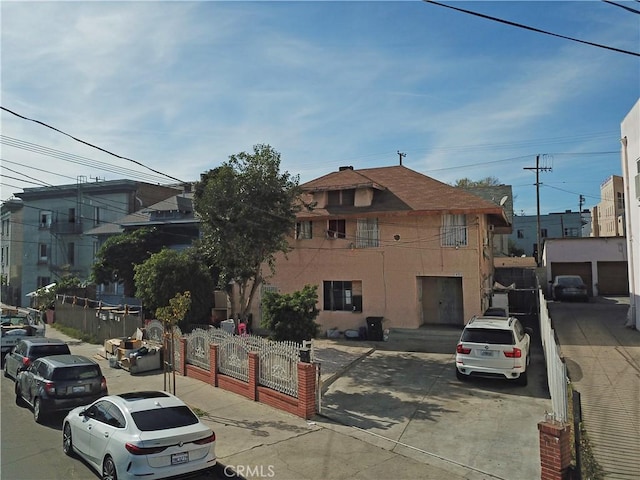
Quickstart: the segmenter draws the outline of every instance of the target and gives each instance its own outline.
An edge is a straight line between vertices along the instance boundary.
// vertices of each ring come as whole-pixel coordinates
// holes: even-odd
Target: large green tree
[[[194,249],[190,248],[182,251],[164,249],[152,255],[144,262],[134,267],[135,273],[136,296],[142,300],[145,310],[155,312],[160,308],[170,304],[170,300],[183,291],[189,291],[191,296],[190,308],[184,319],[184,324],[196,324],[209,323],[213,299],[214,284],[207,268],[200,260]]]
[[[108,238],[99,250],[92,268],[92,280],[97,283],[122,282],[124,286],[124,295],[129,296],[135,296],[134,269],[135,265],[142,263],[154,253],[158,252],[162,249],[164,237],[152,228],[142,228],[129,233],[124,233]]]
[[[254,145],[252,153],[243,152],[230,156],[228,161],[202,175],[194,191],[194,209],[200,219],[202,236],[200,246],[210,265],[214,265],[220,269],[220,285],[231,294],[232,309],[239,304],[239,311],[231,312],[246,318],[250,304],[265,276],[273,272],[275,253],[288,251],[287,235],[294,229],[299,195],[298,177],[293,177],[288,172],[280,173],[280,154],[268,145]],[[272,272],[264,272],[262,267],[267,264]],[[237,286],[237,290],[227,286],[232,282]]]

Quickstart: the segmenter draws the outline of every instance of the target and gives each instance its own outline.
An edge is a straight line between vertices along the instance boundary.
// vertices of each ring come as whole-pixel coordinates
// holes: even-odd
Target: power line
[[[619,4],[615,2],[607,0],[602,0],[603,2],[623,9],[636,14],[640,14],[640,11],[624,5]]]
[[[114,153],[85,141],[65,132],[38,120],[29,118],[17,113],[0,105],[0,109],[5,111],[24,120],[36,123],[60,133],[71,138],[76,141],[120,159],[129,161],[145,168],[153,172],[181,183],[186,183],[177,178],[164,173],[147,166],[140,162]]]
[[[133,176],[143,178],[147,181],[152,181],[156,182],[160,179],[164,181],[164,177],[160,177],[148,174],[143,174],[135,170],[121,167],[117,167],[113,165],[88,158],[65,152],[22,140],[3,135],[0,135],[0,143],[16,148],[46,156],[55,158],[72,163],[95,168],[115,174]]]
[[[456,7],[431,0],[423,0],[423,2],[447,8],[486,19],[528,30],[535,32],[569,40],[580,43],[585,44],[634,56],[640,57],[640,53],[621,49],[579,39],[543,30],[533,27],[484,14]]]

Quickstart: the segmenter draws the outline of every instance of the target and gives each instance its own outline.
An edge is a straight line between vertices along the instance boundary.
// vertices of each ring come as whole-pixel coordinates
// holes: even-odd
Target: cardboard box
[[[109,339],[105,341],[104,345],[105,353],[108,354],[115,355],[123,340],[119,338],[115,338],[113,339]]]

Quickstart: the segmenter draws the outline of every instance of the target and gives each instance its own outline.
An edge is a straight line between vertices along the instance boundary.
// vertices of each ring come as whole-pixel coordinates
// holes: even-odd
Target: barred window
[[[302,221],[296,223],[296,227],[295,238],[299,240],[300,239],[312,239],[312,221]]]
[[[466,217],[465,215],[453,215],[445,214],[443,217],[443,222],[441,230],[441,245],[444,246],[454,247],[467,246],[468,242],[467,234]]]
[[[378,218],[366,218],[364,219],[357,219],[356,242],[356,248],[362,248],[379,247],[379,239]]]

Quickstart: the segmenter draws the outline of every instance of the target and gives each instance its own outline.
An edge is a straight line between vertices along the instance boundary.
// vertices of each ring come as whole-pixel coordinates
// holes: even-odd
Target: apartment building
[[[591,236],[598,237],[616,237],[625,235],[625,227],[624,223],[625,205],[624,182],[622,176],[612,175],[600,184],[600,190],[601,200],[592,210],[592,217],[593,219]]]

